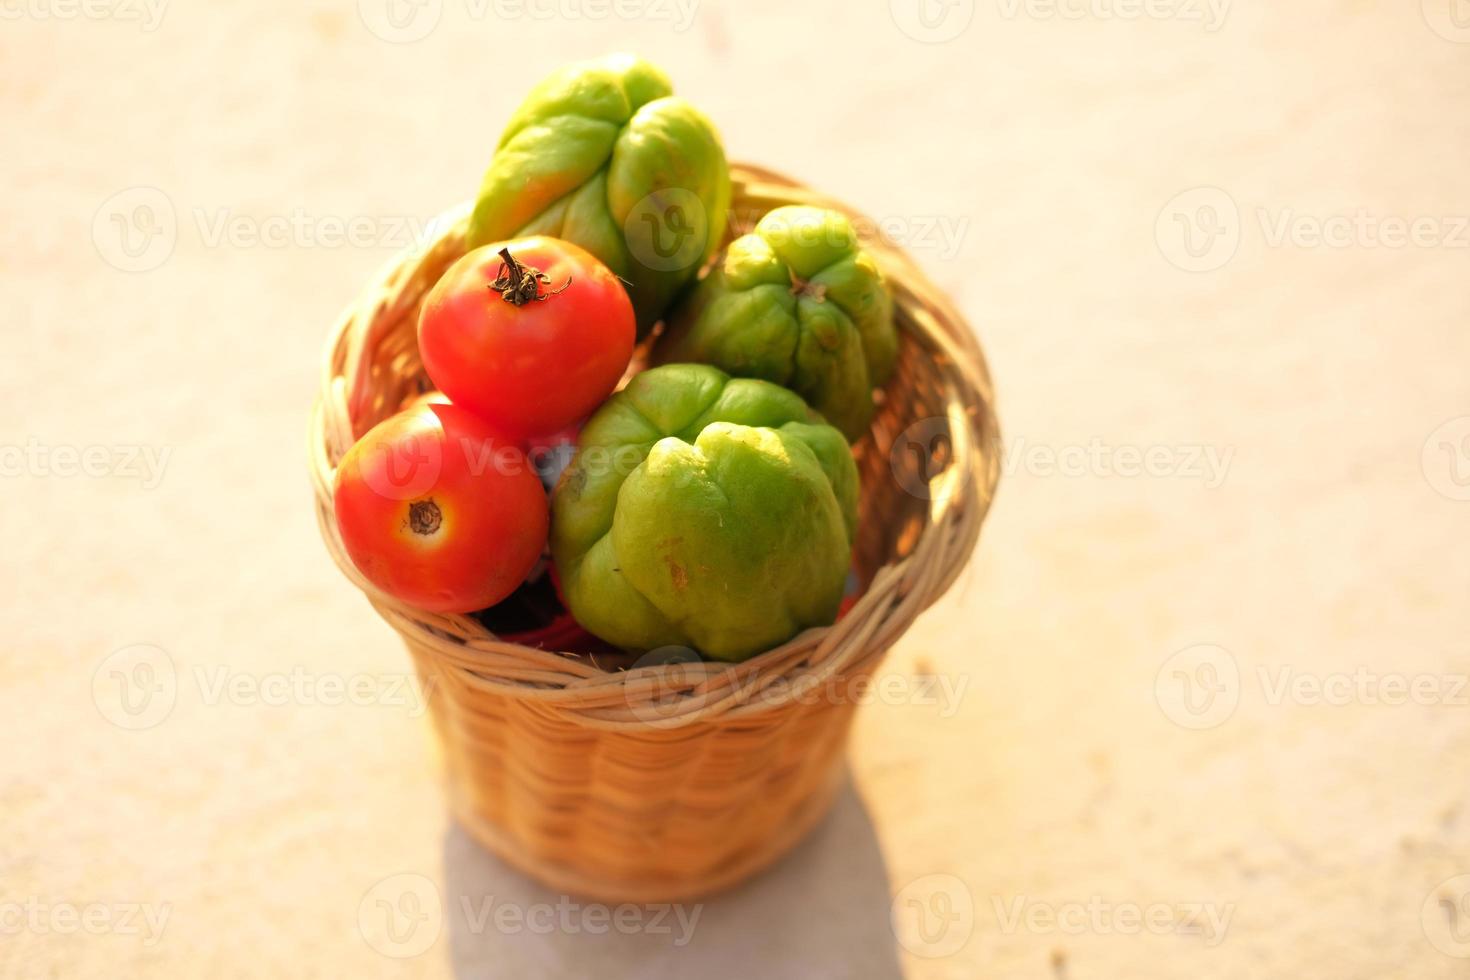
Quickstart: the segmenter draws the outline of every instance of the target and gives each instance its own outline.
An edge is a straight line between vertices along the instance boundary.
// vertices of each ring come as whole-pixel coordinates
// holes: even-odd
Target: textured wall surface
[[[1470,168],[1470,7],[1461,0],[999,0],[816,2],[391,0],[333,3],[263,0],[0,1],[0,309],[7,352],[0,360],[0,592],[0,975],[103,976],[1307,978],[1470,976],[1470,650]],[[678,918],[635,909],[618,926],[511,873],[449,826],[433,779],[428,731],[399,686],[408,658],[319,547],[304,467],[306,418],[328,325],[362,282],[435,213],[472,193],[499,126],[530,80],[557,62],[622,47],[654,57],[721,126],[732,155],[793,173],[878,216],[971,316],[992,360],[1009,448],[1002,490],[971,570],[890,655],[891,695],[860,712],[852,752],[853,788],[821,830],[778,870]]]

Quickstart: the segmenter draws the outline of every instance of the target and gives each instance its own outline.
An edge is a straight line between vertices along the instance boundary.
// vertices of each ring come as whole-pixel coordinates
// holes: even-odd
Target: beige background
[[[1158,1],[1068,0],[1060,17],[1042,0],[954,0],[921,21],[906,1],[699,3],[685,25],[664,2],[594,20],[573,2],[548,19],[466,0],[409,2],[395,35],[381,0],[346,3],[175,1],[155,13],[126,1],[10,0],[0,5],[0,268],[1,358],[0,659],[0,974],[7,976],[585,976],[1453,978],[1470,971],[1470,746],[1470,500],[1470,231],[1470,10],[1420,0]],[[703,907],[692,938],[483,926],[486,899],[523,911],[559,899],[507,870],[450,828],[430,773],[428,733],[393,685],[409,665],[395,637],[331,566],[317,540],[304,466],[306,418],[328,325],[357,288],[428,217],[472,192],[500,124],[531,79],[555,63],[619,47],[655,58],[721,125],[731,154],[803,177],[881,218],[971,316],[992,360],[1010,452],[1001,492],[970,573],[895,649],[885,668],[910,695],[863,709],[852,746],[853,789],[815,837],[777,871]],[[395,946],[381,930],[406,885],[425,894],[420,930]],[[369,704],[332,705],[320,689],[277,689],[293,679],[367,678]],[[1226,924],[1220,933],[1183,922],[1192,904]],[[160,938],[124,906],[169,914]],[[68,449],[91,451],[88,477]],[[129,446],[166,464],[147,471]]]

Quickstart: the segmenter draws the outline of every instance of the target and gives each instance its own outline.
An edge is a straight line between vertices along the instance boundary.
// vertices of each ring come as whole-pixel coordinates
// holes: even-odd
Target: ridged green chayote
[[[898,353],[892,299],[875,261],[862,249],[849,220],[839,212],[807,206],[785,206],[767,213],[750,233],[736,239],[686,303],[673,314],[655,355],[659,361],[694,361],[712,364],[734,375],[764,379],[794,389],[852,441],[865,433],[873,413],[873,389],[888,382]]]
[[[571,241],[595,255],[628,284],[642,336],[664,312],[673,297],[716,251],[727,224],[731,190],[726,159],[718,134],[706,117],[685,100],[673,95],[669,79],[658,68],[632,55],[613,55],[564,67],[537,85],[514,114],[501,137],[483,181],[468,227],[469,248],[538,233]]]
[[[570,611],[585,628],[613,644],[636,651],[681,644],[720,660],[739,661],[783,642],[806,628],[834,622],[850,563],[859,489],[856,469],[847,441],[791,391],[754,379],[735,379],[707,365],[672,364],[645,371],[607,401],[582,429],[577,452],[553,493],[552,551]]]

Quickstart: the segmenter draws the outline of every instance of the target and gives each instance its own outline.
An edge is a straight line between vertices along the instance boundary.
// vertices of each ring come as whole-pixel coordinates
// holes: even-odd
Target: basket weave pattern
[[[863,235],[894,290],[901,345],[898,365],[869,433],[856,447],[863,490],[855,566],[867,590],[834,627],[809,631],[739,665],[704,663],[625,669],[629,661],[559,653],[500,641],[469,617],[426,613],[379,592],[356,571],[342,548],[331,506],[334,467],[357,438],[428,387],[416,349],[416,321],[422,296],[464,249],[465,208],[449,217],[437,239],[394,261],[345,314],[330,340],[311,430],[311,465],[321,531],[334,560],[405,640],[426,690],[442,753],[450,804],[458,819],[491,850],[560,891],[614,901],[674,901],[712,892],[738,882],[783,855],[823,816],[840,782],[844,747],[859,684],[920,613],[952,585],[972,551],[998,479],[1000,453],[992,390],[981,351],[961,317],[897,247],[875,235]],[[768,170],[735,165],[732,227],[742,231],[772,207],[799,202],[843,210],[864,231],[874,227],[851,210]]]

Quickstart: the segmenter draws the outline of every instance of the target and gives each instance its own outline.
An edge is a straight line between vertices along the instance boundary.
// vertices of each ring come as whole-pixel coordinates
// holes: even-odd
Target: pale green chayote
[[[706,362],[737,376],[760,378],[793,389],[853,442],[865,432],[874,412],[873,389],[886,383],[894,368],[898,346],[891,296],[876,263],[862,248],[850,221],[837,211],[805,206],[784,206],[767,213],[750,233],[737,238],[687,301],[669,317],[668,331],[659,341],[654,357],[661,362]]]
[[[682,644],[715,659],[738,661],[780,644],[805,628],[833,623],[842,599],[856,523],[859,486],[856,468],[846,440],[789,390],[753,379],[734,379],[707,365],[673,364],[641,373],[603,406],[582,429],[577,451],[553,496],[552,551],[571,613],[586,629],[612,643],[635,651]]]
[[[485,174],[467,232],[469,248],[539,233],[574,242],[597,257],[626,282],[642,337],[663,313],[677,292],[694,277],[718,247],[727,225],[731,192],[726,156],[715,128],[692,104],[672,94],[671,82],[658,68],[633,55],[613,55],[564,67],[534,87],[508,123]]]

